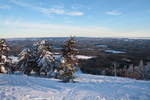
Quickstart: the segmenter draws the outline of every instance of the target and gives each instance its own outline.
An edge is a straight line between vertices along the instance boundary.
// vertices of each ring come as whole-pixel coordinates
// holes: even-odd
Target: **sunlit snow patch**
[[[85,59],[85,60],[89,59],[94,58],[94,56],[90,56],[80,55],[75,56],[79,59]]]
[[[105,50],[106,53],[110,53],[117,54],[124,53],[126,52],[114,50]]]

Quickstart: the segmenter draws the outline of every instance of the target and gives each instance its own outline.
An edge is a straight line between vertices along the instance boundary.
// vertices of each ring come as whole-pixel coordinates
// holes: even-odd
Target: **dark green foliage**
[[[65,42],[63,47],[62,54],[62,61],[60,65],[59,70],[60,79],[64,81],[65,82],[72,82],[74,77],[74,73],[76,72],[77,64],[79,63],[77,63],[78,61],[76,57],[76,55],[78,52],[77,48],[76,50],[75,47],[76,42],[75,40],[72,36],[68,41]]]

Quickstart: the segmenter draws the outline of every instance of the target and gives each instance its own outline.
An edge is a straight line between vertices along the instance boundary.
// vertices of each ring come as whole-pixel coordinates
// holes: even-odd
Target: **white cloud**
[[[65,14],[65,11],[63,9],[51,8],[47,9],[49,8],[38,8],[40,12],[41,12],[48,15],[56,14],[60,15]]]
[[[106,14],[111,15],[122,15],[122,12],[121,12],[117,10],[109,10],[111,11],[107,11]]]
[[[23,2],[16,0],[10,0],[11,2],[20,6],[27,7],[29,7],[42,13],[45,14],[50,15],[48,16],[55,15],[62,15],[77,16],[82,16],[85,14],[83,12],[79,11],[67,11],[63,8],[65,7],[57,6],[50,8],[46,8],[33,5],[32,5],[28,3]]]
[[[77,10],[78,9],[83,8],[83,5],[79,4],[73,4],[71,7],[71,9]]]
[[[83,12],[77,11],[73,11],[75,12],[70,12],[66,13],[67,15],[74,16],[83,16],[85,14]]]
[[[10,9],[11,7],[12,6],[6,5],[0,5],[0,9]]]
[[[33,8],[30,4],[16,0],[8,0],[11,2],[17,5],[25,7],[32,7]]]
[[[55,15],[53,14],[59,15],[63,15],[76,16],[82,16],[85,14],[83,12],[77,11],[68,11],[68,12],[63,9],[53,8],[38,8],[40,12],[44,13],[48,15]]]

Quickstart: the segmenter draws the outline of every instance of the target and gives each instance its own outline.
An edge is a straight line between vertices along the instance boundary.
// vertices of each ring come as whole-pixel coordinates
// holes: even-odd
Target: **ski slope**
[[[112,77],[104,76],[100,76],[84,74],[79,74],[75,81],[77,82],[75,83],[63,83],[56,79],[43,78],[27,76],[25,75],[12,75],[0,74],[0,100],[150,100],[150,81],[144,81],[136,80],[125,78]]]

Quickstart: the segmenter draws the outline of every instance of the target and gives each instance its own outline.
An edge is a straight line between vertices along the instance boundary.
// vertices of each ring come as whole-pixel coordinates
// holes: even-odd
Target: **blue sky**
[[[69,36],[76,35],[74,36],[99,37],[150,37],[150,0],[0,0],[0,38],[15,37],[42,37],[65,36]]]

